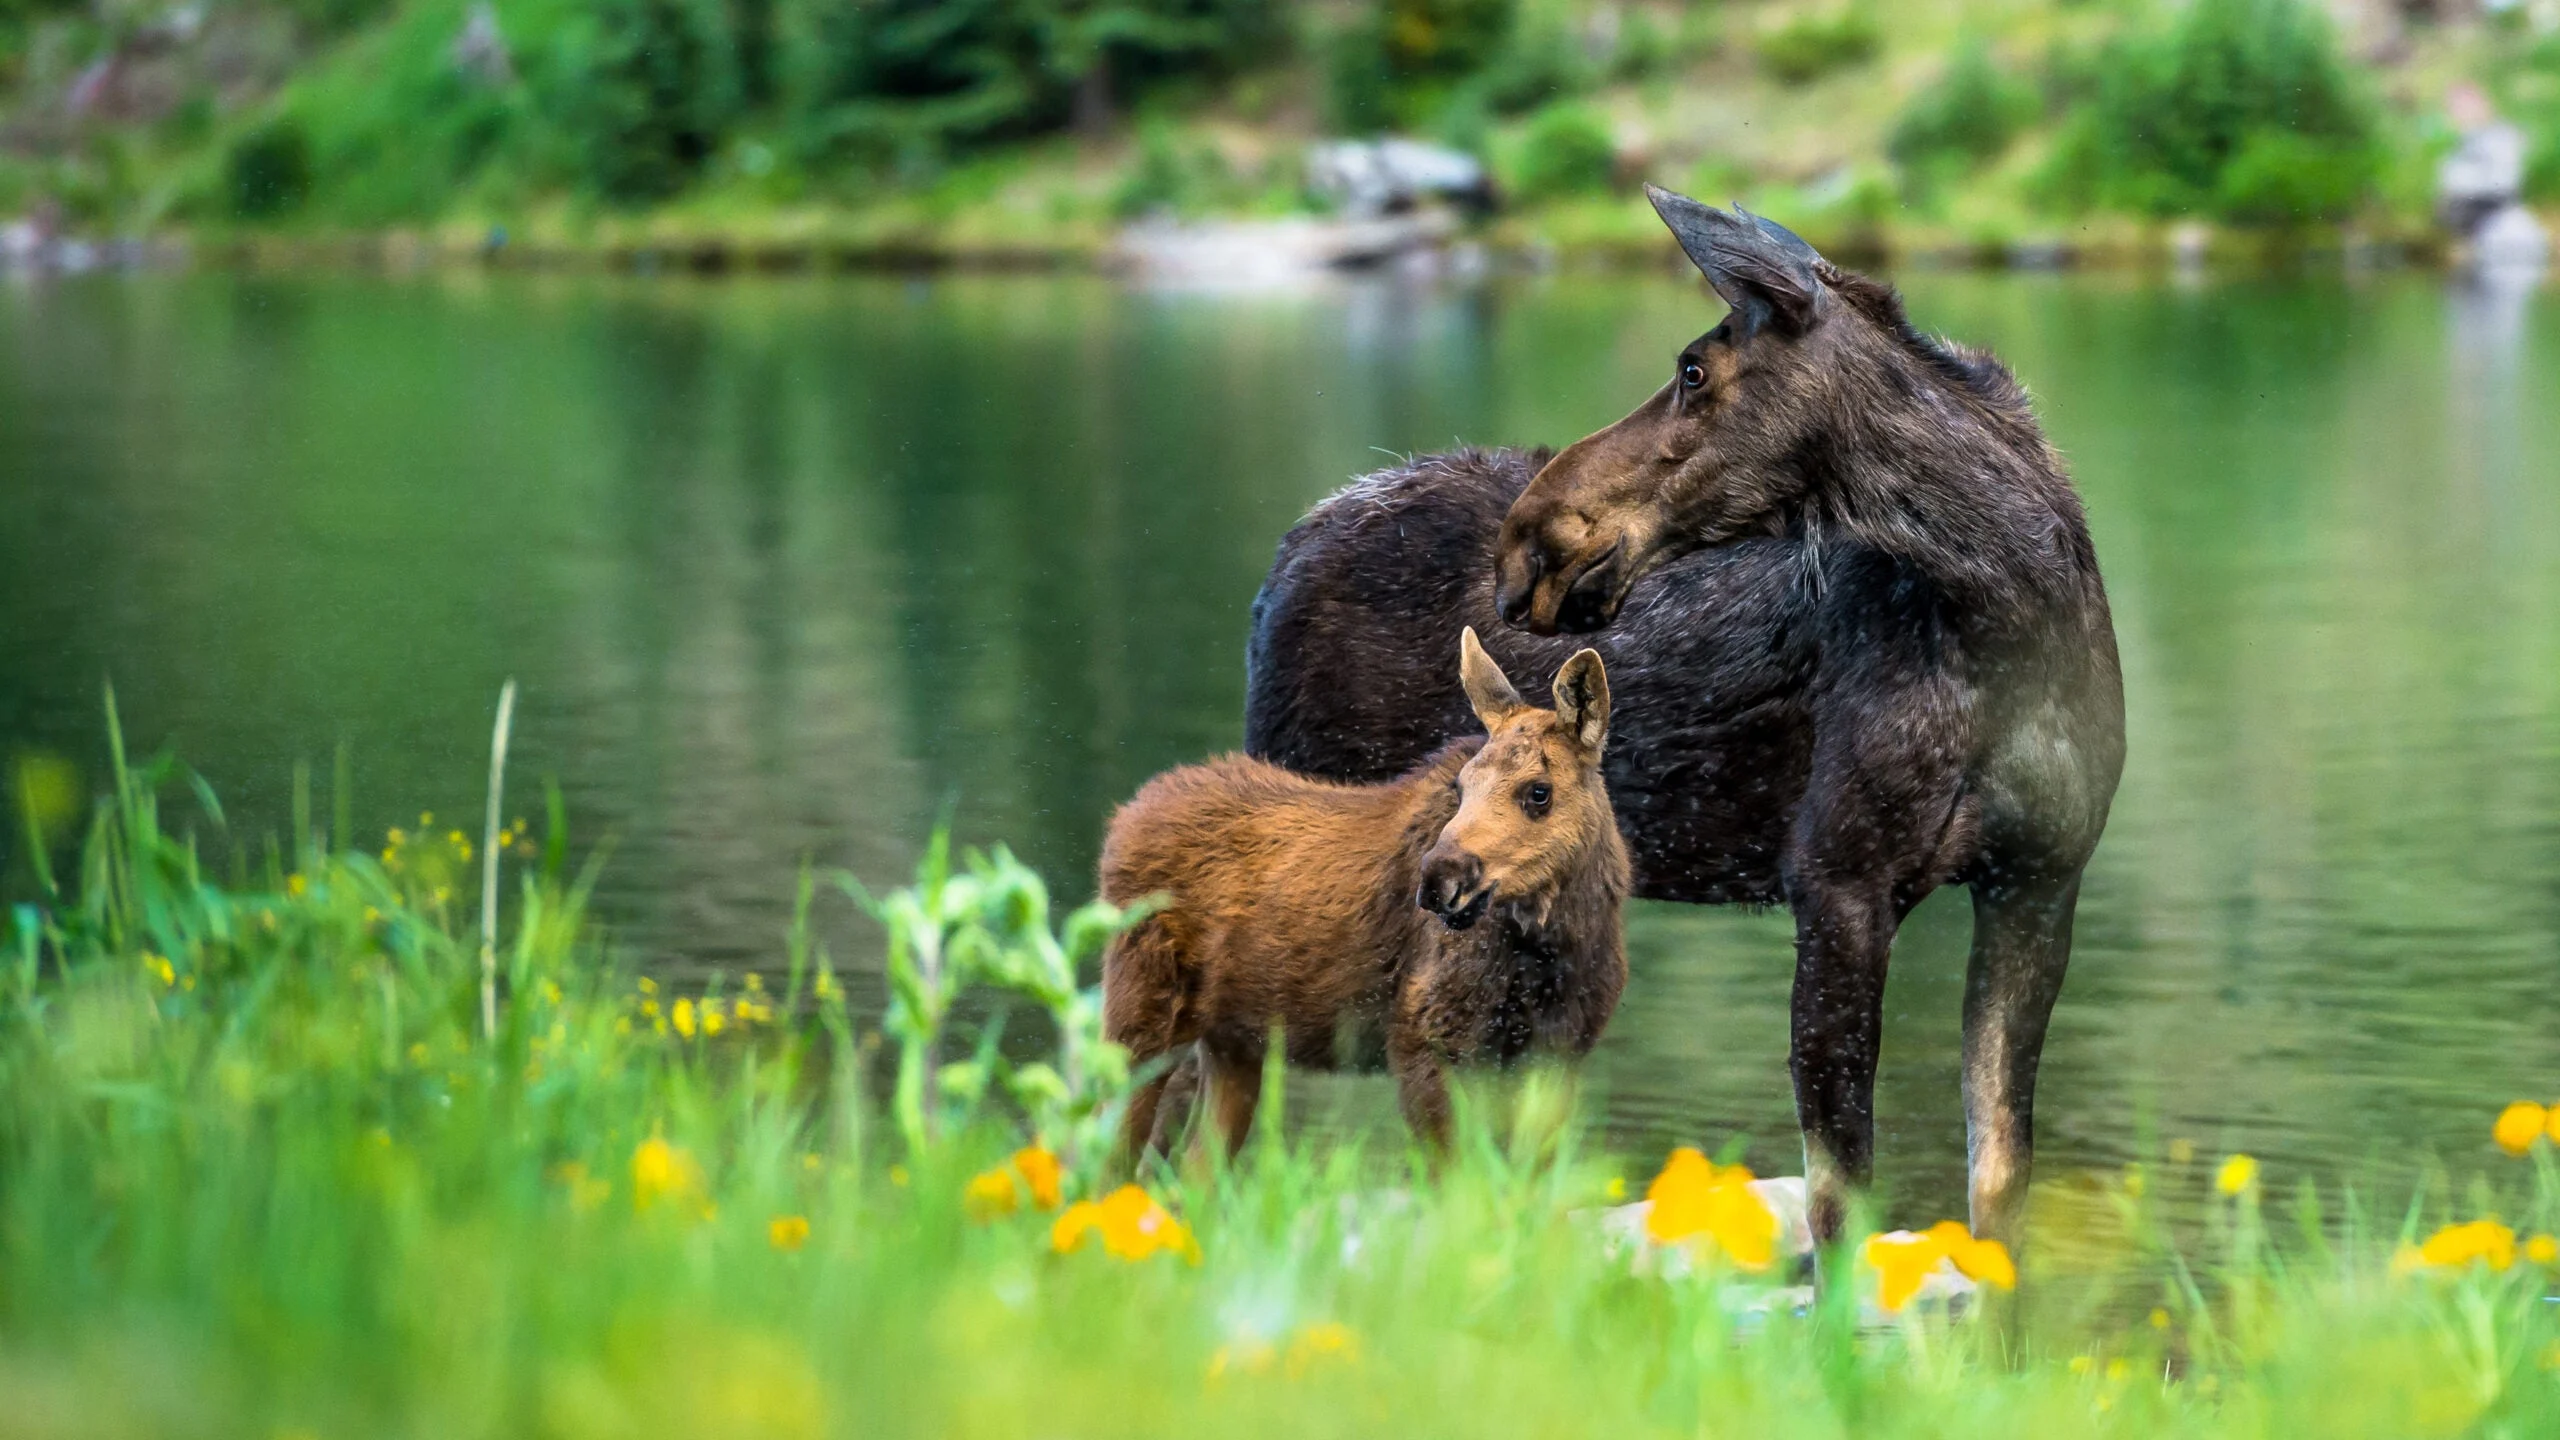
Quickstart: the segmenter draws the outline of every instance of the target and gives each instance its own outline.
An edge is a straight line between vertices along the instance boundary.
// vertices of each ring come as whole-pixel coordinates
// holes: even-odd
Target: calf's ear
[[[1461,640],[1461,679],[1470,705],[1490,733],[1501,721],[1524,706],[1523,700],[1503,671],[1484,649],[1474,628],[1467,627]]]
[[[1576,653],[1561,668],[1554,683],[1554,701],[1559,724],[1583,751],[1596,755],[1605,741],[1611,701],[1605,666],[1597,650],[1586,648]]]

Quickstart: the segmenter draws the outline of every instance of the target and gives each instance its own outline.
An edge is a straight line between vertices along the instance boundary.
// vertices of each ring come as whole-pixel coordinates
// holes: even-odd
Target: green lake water
[[[1675,280],[1554,278],[1456,290],[1355,283],[1296,294],[1155,294],[1086,279],[634,280],[470,275],[413,280],[173,276],[0,287],[0,750],[46,749],[102,770],[101,683],[112,678],[138,744],[171,743],[215,783],[252,840],[283,829],[293,762],[352,745],[364,829],[476,812],[491,706],[503,678],[520,680],[516,794],[556,775],[584,840],[613,837],[603,904],[628,948],[676,971],[773,963],[801,856],[894,883],[946,805],[964,839],[1005,840],[1080,898],[1107,810],[1155,770],[1238,743],[1246,608],[1279,536],[1314,499],[1393,453],[1471,442],[1565,443],[1648,394],[1715,307]],[[2037,1118],[2048,1176],[2119,1166],[2173,1138],[2258,1152],[2275,1180],[2486,1162],[2494,1106],[2560,1089],[2560,300],[2409,274],[2261,282],[1917,275],[1902,277],[1921,324],[1998,350],[2030,385],[2088,500],[2126,661],[2131,759],[2082,907],[2078,951],[2047,1054]],[[1632,927],[1635,981],[1589,1073],[1613,1140],[1636,1153],[1747,1132],[1762,1170],[1795,1168],[1784,1058],[1790,952],[1786,917],[1643,905]],[[1952,892],[1915,914],[1894,954],[1881,1098],[1881,1170],[1911,1220],[1961,1211],[1957,1020],[1968,913]],[[1319,1108],[1352,1119],[1389,1113],[1381,1085],[1318,1086]],[[834,948],[868,962],[868,937],[840,906]]]

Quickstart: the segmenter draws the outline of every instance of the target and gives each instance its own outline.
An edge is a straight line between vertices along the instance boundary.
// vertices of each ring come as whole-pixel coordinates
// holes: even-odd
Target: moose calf
[[[1165,905],[1112,943],[1103,960],[1105,1033],[1143,1063],[1192,1044],[1192,1060],[1152,1079],[1134,1096],[1125,1134],[1131,1155],[1169,1144],[1205,1076],[1216,1127],[1233,1148],[1252,1122],[1268,1038],[1279,1029],[1292,1063],[1320,1068],[1385,1066],[1395,1075],[1407,1123],[1435,1149],[1446,1145],[1450,1106],[1442,1067],[1449,1062],[1509,1063],[1534,1050],[1578,1058],[1592,1047],[1616,1007],[1627,976],[1620,913],[1630,882],[1629,862],[1600,772],[1610,701],[1602,657],[1585,648],[1558,671],[1552,711],[1527,705],[1469,628],[1460,644],[1463,687],[1488,736],[1454,741],[1397,780],[1362,787],[1313,779],[1240,755],[1176,769],[1155,778],[1113,816],[1101,855],[1101,895],[1118,905],[1161,894]]]

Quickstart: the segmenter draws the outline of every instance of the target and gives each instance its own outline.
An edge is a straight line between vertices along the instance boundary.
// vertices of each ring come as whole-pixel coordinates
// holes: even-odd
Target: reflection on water
[[[1712,307],[1675,282],[1570,279],[1465,291],[1357,287],[1288,297],[1142,295],[1082,280],[650,282],[467,276],[412,282],[199,276],[28,287],[0,295],[0,738],[96,756],[98,683],[112,675],[134,732],[171,739],[222,787],[250,835],[281,826],[291,760],[354,745],[367,825],[407,822],[413,804],[470,807],[497,683],[520,678],[519,777],[558,775],[586,838],[614,837],[608,904],[633,946],[668,966],[770,960],[802,856],[892,882],[945,806],[966,838],[1003,839],[1080,894],[1107,809],[1156,769],[1236,742],[1245,609],[1278,536],[1314,498],[1392,452],[1471,441],[1560,443],[1616,416],[1659,382]],[[2032,386],[2089,497],[2127,661],[2132,753],[2115,820],[2086,888],[2079,953],[2044,1069],[2044,1154],[2069,1166],[2120,1163],[2151,1129],[2329,1174],[2370,1154],[2478,1153],[2494,1103],[2549,1088],[2560,1024],[2560,507],[2553,302],[2411,277],[2158,288],[2110,278],[1918,276],[1909,288],[1923,323],[2001,349]],[[1613,1128],[1632,1147],[1747,1129],[1762,1166],[1792,1166],[1783,1034],[1790,961],[1786,917],[1644,906],[1632,930],[1638,976],[1595,1069]],[[1887,1177],[1932,1212],[1958,1204],[1957,1012],[1968,914],[1959,894],[1916,914],[1895,954],[1881,1112]],[[1353,1084],[1334,1102],[1384,1112],[1383,1092]]]

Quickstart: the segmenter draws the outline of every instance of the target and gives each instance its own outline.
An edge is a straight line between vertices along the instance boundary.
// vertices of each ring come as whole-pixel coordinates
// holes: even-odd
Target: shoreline
[[[1427,279],[1568,273],[1683,273],[1688,269],[1666,240],[1650,232],[1559,237],[1525,216],[1465,227],[1450,223],[1416,226],[1416,242],[1329,258],[1308,232],[1376,224],[1300,216],[1283,219],[1206,218],[1115,228],[1072,226],[1040,242],[987,238],[970,226],[879,225],[841,216],[779,218],[783,223],[694,225],[662,218],[574,227],[455,224],[423,229],[172,231],[109,239],[69,235],[13,242],[0,261],[10,271],[52,273],[204,267],[256,271],[351,269],[396,272],[469,269],[642,274],[1081,274],[1245,288],[1334,276],[1389,273]],[[1807,235],[1826,256],[1852,268],[2031,273],[2301,273],[2332,268],[2458,270],[2466,263],[2459,243],[2436,231],[2350,229],[2254,230],[2106,217],[2035,235],[1966,237],[1930,227]],[[1238,272],[1164,265],[1159,247],[1196,244],[1223,263],[1248,256]],[[1271,263],[1249,263],[1262,245]]]

